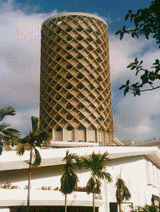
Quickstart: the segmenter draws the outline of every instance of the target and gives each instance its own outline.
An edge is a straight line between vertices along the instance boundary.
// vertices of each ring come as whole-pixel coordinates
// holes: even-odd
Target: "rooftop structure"
[[[41,71],[40,94],[40,119],[42,129],[52,133],[53,141],[64,141],[98,143],[102,145],[112,145],[113,133],[113,124],[111,104],[111,91],[110,80],[109,57],[108,27],[106,22],[99,17],[91,14],[79,13],[64,13],[52,17],[46,20],[42,25],[41,54]]]

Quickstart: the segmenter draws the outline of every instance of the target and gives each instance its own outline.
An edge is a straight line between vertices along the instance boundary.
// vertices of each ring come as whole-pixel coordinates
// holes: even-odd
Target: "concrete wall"
[[[107,189],[108,201],[111,202],[116,202],[116,188],[115,186],[117,178],[121,177],[125,182],[131,194],[132,195],[130,200],[126,201],[124,201],[124,209],[126,206],[126,212],[128,207],[127,204],[133,203],[134,206],[143,206],[146,204],[152,204],[151,199],[153,194],[157,196],[159,196],[159,186],[160,186],[158,174],[159,174],[160,170],[144,156],[139,156],[135,157],[131,157],[113,160],[108,164],[107,171],[111,174],[113,178],[113,182],[109,184],[108,183]],[[148,169],[148,163],[152,168]],[[149,176],[153,176],[154,174],[154,178],[149,178]],[[150,182],[152,179],[152,185]],[[155,174],[158,173],[157,175]]]
[[[144,156],[126,157],[116,159],[112,159],[107,162],[105,170],[111,174],[113,179],[113,183],[107,183],[106,181],[102,181],[101,194],[96,196],[96,206],[99,207],[99,212],[109,211],[109,202],[116,202],[116,186],[115,188],[116,180],[121,174],[121,178],[125,181],[127,186],[130,191],[132,198],[124,204],[124,212],[128,211],[128,205],[132,203],[136,206],[143,206],[146,204],[151,204],[152,194],[159,197],[160,185],[159,179],[160,173],[159,168]],[[48,166],[42,166],[32,170],[31,193],[31,205],[64,205],[64,195],[56,189],[60,187],[60,179],[63,173],[64,164],[61,163],[67,149],[50,149],[48,150],[42,150],[41,154],[43,157],[42,164]],[[25,164],[25,160],[29,158],[27,153],[22,157],[15,155],[14,157],[14,151],[9,153],[5,153],[1,156],[0,173],[0,184],[5,184],[9,182],[14,185],[19,187],[16,189],[0,189],[0,205],[5,207],[13,205],[26,205],[27,194],[27,190],[23,189],[27,186],[28,177],[27,176],[28,172],[27,167]],[[84,192],[74,192],[70,195],[68,195],[68,205],[81,205],[92,206],[92,194],[88,195]],[[76,169],[79,179],[78,186],[85,187],[87,182],[90,177],[90,171],[84,169],[80,170]],[[83,155],[92,153],[93,149],[96,153],[103,148],[98,147],[96,148],[82,148],[71,150],[74,152],[83,150]],[[114,150],[114,152],[120,150],[119,154],[126,149],[121,147],[118,149],[115,147],[112,148],[108,147],[106,149]],[[11,158],[14,158],[16,166],[12,163]],[[42,186],[47,188],[51,190],[42,190]],[[13,157],[8,158],[8,154]],[[19,165],[22,163],[24,168]],[[56,157],[54,161],[52,157]]]

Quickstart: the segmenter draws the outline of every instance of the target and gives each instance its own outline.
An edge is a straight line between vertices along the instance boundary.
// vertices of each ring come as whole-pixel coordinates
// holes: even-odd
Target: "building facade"
[[[150,205],[159,200],[160,186],[160,150],[156,147],[84,147],[80,148],[70,148],[68,149],[70,153],[76,153],[81,156],[92,154],[92,152],[101,153],[108,152],[108,160],[106,161],[104,170],[111,174],[113,181],[108,184],[105,180],[101,180],[102,185],[100,194],[96,195],[96,199],[95,203],[97,212],[115,212],[116,204],[116,180],[121,174],[121,177],[125,182],[131,194],[131,199],[123,202],[122,206],[123,212],[130,212],[130,205],[137,206],[143,206],[146,204]],[[65,201],[64,195],[60,192],[60,179],[63,173],[64,163],[66,163],[62,160],[66,154],[66,148],[50,148],[46,149],[41,149],[40,152],[42,159],[41,166],[32,170],[31,191],[31,211],[38,211],[59,212],[63,210]],[[0,211],[6,210],[8,212],[21,211],[21,212],[26,210],[27,198],[27,189],[26,191],[28,176],[28,165],[26,162],[29,158],[29,152],[25,152],[24,156],[18,156],[15,151],[8,152],[4,151],[0,158],[0,182],[1,186],[0,191]],[[92,194],[88,195],[85,191],[74,191],[72,194],[68,195],[67,200],[69,211],[74,212],[92,212]],[[79,178],[78,188],[82,188],[86,186],[87,182],[91,175],[90,170],[76,168],[75,170]]]
[[[53,141],[65,141],[84,142],[99,143],[102,145],[111,145],[113,137],[113,124],[111,104],[111,91],[110,80],[109,57],[108,27],[106,22],[99,17],[91,14],[79,13],[64,13],[52,17],[48,19],[42,24],[41,53],[41,66],[40,89],[40,119],[42,129],[52,133]]]

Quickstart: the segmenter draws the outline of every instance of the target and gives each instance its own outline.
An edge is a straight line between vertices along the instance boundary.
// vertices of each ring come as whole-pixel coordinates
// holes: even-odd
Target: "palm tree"
[[[32,115],[31,119],[32,127],[32,131],[25,137],[19,140],[19,143],[17,147],[17,152],[19,155],[23,155],[25,151],[25,150],[29,150],[30,152],[29,166],[28,177],[28,187],[27,206],[27,211],[29,211],[30,201],[30,185],[32,168],[37,166],[40,165],[41,161],[41,157],[39,152],[37,148],[36,147],[42,148],[40,147],[46,145],[50,138],[49,134],[47,132],[43,131],[40,130],[39,125],[39,120],[37,117],[33,117]],[[34,157],[34,162],[33,160]]]
[[[6,123],[2,123],[1,125],[0,123],[0,156],[2,153],[3,149],[7,148],[5,147],[10,147],[11,144],[13,146],[18,138],[19,134],[19,131],[15,129],[11,128],[9,128],[10,124]],[[4,117],[9,115],[13,116],[17,113],[15,113],[15,109],[13,107],[9,106],[9,107],[0,108],[0,121],[2,121]]]
[[[117,203],[119,207],[119,212],[121,212],[121,204],[125,198],[125,200],[129,200],[131,197],[131,195],[126,185],[125,186],[125,182],[122,180],[124,179],[118,178],[116,184],[116,195]]]
[[[88,194],[93,193],[93,212],[95,212],[95,193],[99,193],[102,191],[100,190],[101,184],[100,179],[105,179],[109,182],[113,181],[110,174],[103,171],[104,166],[104,162],[108,159],[107,158],[108,153],[106,152],[103,154],[98,153],[96,155],[94,151],[92,154],[86,157],[83,157],[83,166],[86,168],[91,170],[91,178],[88,180],[87,185],[87,192]]]
[[[61,190],[64,195],[65,193],[65,212],[67,212],[67,194],[71,194],[77,185],[78,181],[78,177],[76,173],[74,171],[74,167],[77,161],[78,164],[79,162],[79,160],[77,155],[73,153],[69,153],[68,149],[66,152],[66,155],[63,160],[67,161],[66,162],[65,166],[64,167],[64,172],[61,178]]]

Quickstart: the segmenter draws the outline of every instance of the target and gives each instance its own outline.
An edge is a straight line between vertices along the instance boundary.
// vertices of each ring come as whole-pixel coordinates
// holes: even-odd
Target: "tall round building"
[[[113,124],[111,104],[110,68],[109,67],[109,52],[108,29],[107,23],[99,17],[91,14],[81,13],[64,13],[62,14],[56,15],[48,19],[43,23],[41,33],[41,66],[40,89],[40,121],[42,129],[52,133],[53,140],[57,141],[90,142],[99,143],[102,145],[112,145],[113,129]]]

